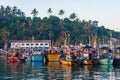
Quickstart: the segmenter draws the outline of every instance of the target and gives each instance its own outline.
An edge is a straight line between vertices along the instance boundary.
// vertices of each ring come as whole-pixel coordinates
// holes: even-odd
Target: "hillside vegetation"
[[[120,33],[118,32],[112,31],[114,30],[107,29],[103,26],[99,26],[97,27],[92,24],[92,20],[87,21],[85,20],[80,20],[75,13],[70,13],[72,14],[68,17],[70,18],[63,18],[65,11],[61,9],[62,10],[58,11],[58,15],[62,16],[61,17],[55,16],[57,15],[52,15],[53,12],[51,8],[50,7],[47,11],[46,9],[46,13],[48,13],[49,17],[46,17],[42,18],[37,16],[38,14],[38,13],[37,9],[31,9],[31,15],[33,15],[33,17],[29,17],[25,16],[25,13],[21,10],[16,7],[17,6],[12,7],[6,6],[7,7],[1,6],[0,9],[0,46],[3,47],[5,42],[6,45],[9,41],[10,40],[28,40],[32,39],[32,35],[33,36],[38,40],[52,40],[54,43],[54,45],[58,46],[62,45],[66,36],[68,36],[69,40],[68,42],[71,44],[79,44],[80,42],[85,43],[85,44],[89,42],[89,38],[92,42],[92,37],[96,35],[97,33],[97,41],[104,42],[102,41],[107,42],[110,37],[110,32],[112,32],[114,38],[120,39],[119,38]],[[89,13],[88,14],[89,16]]]

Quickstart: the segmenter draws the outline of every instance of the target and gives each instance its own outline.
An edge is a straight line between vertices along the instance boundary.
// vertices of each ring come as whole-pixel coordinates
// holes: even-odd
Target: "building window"
[[[42,45],[43,45],[43,43],[39,44]]]
[[[36,45],[38,45],[37,42]]]
[[[46,42],[45,45],[48,45]]]
[[[35,44],[30,44],[33,45]]]
[[[20,44],[23,46],[24,46],[24,44]]]
[[[25,44],[28,46],[29,46],[29,44]]]

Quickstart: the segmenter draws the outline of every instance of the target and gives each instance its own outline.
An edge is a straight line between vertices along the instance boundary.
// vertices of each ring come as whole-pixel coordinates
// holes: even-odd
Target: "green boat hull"
[[[114,59],[99,59],[98,62],[98,64],[111,64],[109,65],[113,64]]]

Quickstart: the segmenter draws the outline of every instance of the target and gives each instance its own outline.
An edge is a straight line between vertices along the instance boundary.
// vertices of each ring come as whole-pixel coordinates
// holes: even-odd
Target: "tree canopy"
[[[63,18],[62,15],[64,15],[65,11],[61,9],[58,13],[62,18],[59,18],[59,17],[55,15],[51,15],[48,17],[40,18],[42,17],[37,17],[38,13],[37,9],[35,7],[31,12],[31,14],[34,16],[32,17],[34,18],[25,16],[25,13],[23,12],[15,6],[14,7],[6,6],[7,7],[1,6],[0,9],[0,47],[3,47],[3,43],[10,40],[28,40],[32,38],[33,35],[36,38],[34,39],[43,40],[53,40],[54,44],[57,46],[59,46],[63,44],[63,41],[65,37],[65,34],[69,34],[70,36],[69,43],[73,44],[77,44],[81,42],[80,41],[83,43],[88,43],[88,34],[89,36],[90,34],[91,38],[96,31],[94,30],[97,30],[97,40],[102,41],[103,39],[101,38],[104,38],[104,41],[107,42],[110,37],[110,32],[112,32],[114,38],[120,39],[119,38],[120,33],[113,30],[107,29],[103,26],[98,26],[97,28],[92,24],[92,20],[88,21],[78,19],[75,13],[73,13],[68,17],[70,18]],[[53,12],[51,8],[49,8],[48,11],[45,12],[50,14]]]

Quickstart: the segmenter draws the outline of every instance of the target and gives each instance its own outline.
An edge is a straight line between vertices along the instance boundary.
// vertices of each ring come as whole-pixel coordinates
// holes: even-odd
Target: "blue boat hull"
[[[33,61],[43,61],[44,60],[44,56],[42,55],[37,55],[33,56],[30,56],[30,60]]]

